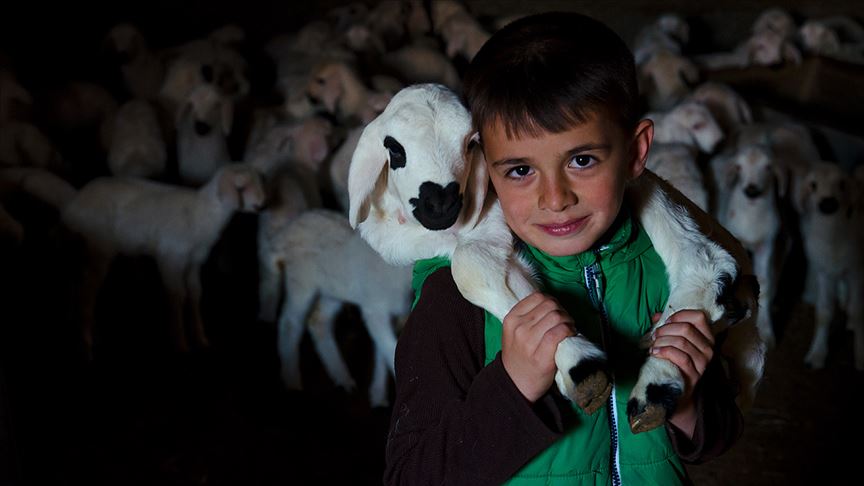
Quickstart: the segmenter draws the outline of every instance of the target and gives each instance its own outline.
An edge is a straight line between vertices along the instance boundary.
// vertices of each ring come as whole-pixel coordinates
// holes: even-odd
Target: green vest
[[[523,245],[523,253],[538,272],[542,290],[558,299],[574,319],[579,330],[595,343],[603,343],[609,357],[614,380],[615,419],[610,419],[610,405],[589,416],[573,404],[563,436],[524,466],[507,484],[522,485],[613,485],[613,478],[620,474],[621,484],[666,486],[689,483],[685,469],[675,453],[663,427],[634,436],[629,428],[626,412],[627,401],[646,355],[638,346],[638,341],[650,328],[652,315],[662,309],[670,293],[664,266],[643,228],[623,217],[616,230],[597,250],[566,257],[552,257],[535,248]],[[485,316],[485,363],[491,362],[501,349],[502,323],[486,311]],[[446,257],[417,261],[414,268],[415,304],[426,277],[438,269],[450,264]],[[612,462],[613,447],[612,428],[617,429],[617,461]],[[608,323],[607,332],[602,331],[604,318]],[[597,285],[586,284],[586,275]],[[592,272],[600,277],[591,279]]]

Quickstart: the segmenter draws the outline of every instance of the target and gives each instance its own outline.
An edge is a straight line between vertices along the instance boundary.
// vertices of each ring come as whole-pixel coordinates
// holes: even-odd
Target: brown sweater
[[[463,298],[455,285],[449,268],[441,268],[427,278],[420,298],[399,339],[396,352],[396,395],[386,449],[385,484],[426,484],[469,485],[500,484],[515,474],[520,468],[563,435],[567,402],[554,387],[533,405],[524,398],[505,371],[499,355],[485,367],[484,312]],[[666,427],[673,445],[684,463],[699,463],[722,454],[738,439],[742,429],[742,417],[734,401],[732,390],[719,363],[715,360],[706,371],[695,393],[698,415],[695,433],[692,441],[670,424]]]

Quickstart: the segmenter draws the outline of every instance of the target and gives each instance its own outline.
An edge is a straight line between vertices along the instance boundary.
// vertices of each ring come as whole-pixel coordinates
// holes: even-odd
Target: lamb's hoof
[[[612,388],[606,369],[606,360],[586,360],[569,371],[570,377],[575,385],[571,399],[587,414],[592,414],[605,405],[609,398]]]
[[[634,397],[628,402],[627,411],[631,431],[635,434],[649,431],[664,424],[668,417],[673,414],[678,399],[683,392],[679,387],[669,384],[648,384],[646,391],[646,402],[642,403]]]

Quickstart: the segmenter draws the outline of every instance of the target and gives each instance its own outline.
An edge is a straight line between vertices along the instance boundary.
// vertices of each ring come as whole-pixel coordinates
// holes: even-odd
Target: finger
[[[657,329],[654,334],[655,339],[664,336],[680,336],[686,338],[699,348],[701,351],[706,352],[713,350],[714,342],[713,336],[707,337],[693,324],[689,322],[672,322]]]
[[[567,325],[563,323],[551,327],[544,332],[536,350],[538,356],[551,356],[554,360],[554,355],[561,341],[570,336],[574,335],[573,330]]]
[[[510,310],[509,314],[516,316],[525,316],[539,304],[547,299],[547,296],[538,291],[535,291],[521,300]]]
[[[710,321],[707,315],[704,311],[700,310],[684,309],[673,314],[669,317],[668,322],[687,322],[691,323],[707,338],[713,343],[714,341],[714,337],[710,327]]]
[[[652,355],[656,357],[668,360],[677,366],[683,374],[688,385],[692,387],[697,383],[701,376],[691,358],[687,353],[673,346],[664,346],[656,347],[652,348]]]
[[[657,312],[652,315],[651,320],[652,324],[656,324],[660,319],[662,315],[662,313],[661,312]]]
[[[694,370],[700,375],[704,372],[713,354],[705,354],[685,338],[678,336],[667,336],[656,339],[652,349],[652,353],[659,349],[666,348],[673,348],[687,355],[690,361],[693,365]]]

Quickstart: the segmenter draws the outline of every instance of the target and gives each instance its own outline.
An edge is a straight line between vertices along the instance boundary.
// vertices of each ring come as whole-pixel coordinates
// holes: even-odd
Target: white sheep
[[[165,64],[160,54],[150,49],[144,37],[138,28],[128,23],[120,23],[111,28],[104,41],[104,47],[119,65],[127,91],[134,98],[152,99],[159,93],[165,74]]]
[[[345,303],[357,305],[374,346],[374,369],[369,391],[370,402],[374,407],[387,405],[387,383],[388,369],[393,374],[396,343],[393,319],[403,319],[411,309],[411,266],[394,266],[387,263],[352,229],[344,215],[332,211],[320,209],[303,213],[282,232],[279,243],[284,249],[283,258],[285,290],[285,302],[279,317],[279,353],[282,364],[282,377],[288,389],[300,389],[302,385],[299,362],[300,352],[299,345],[304,331],[309,330],[316,349],[329,376],[337,385],[350,390],[356,386],[339,351],[333,330],[336,315]]]
[[[634,38],[633,51],[635,63],[640,66],[650,58],[658,53],[663,52],[680,55],[689,40],[690,28],[686,20],[679,15],[672,13],[668,13],[660,16],[652,23],[641,29]]]
[[[703,54],[694,58],[697,64],[707,69],[716,70],[727,68],[745,68],[751,66],[776,66],[788,63],[798,66],[802,61],[802,55],[792,40],[773,30],[765,30],[755,32],[746,40],[742,42],[730,52]]]
[[[746,100],[729,85],[717,82],[706,82],[697,86],[685,99],[689,101],[693,101],[704,104],[710,111],[724,133],[729,134],[737,130],[740,126],[753,123],[752,111]]]
[[[849,16],[834,16],[830,17],[806,20],[798,30],[798,37],[805,52],[860,64],[864,64],[864,28],[857,22]]]
[[[469,62],[491,36],[475,18],[465,11],[453,13],[440,25],[439,30],[441,36],[445,43],[445,52],[448,57],[452,59],[460,55]]]
[[[214,87],[204,84],[194,89],[177,112],[176,117],[178,171],[181,180],[186,184],[198,186],[210,180],[219,168],[231,163],[226,137],[230,134],[233,123],[233,102],[219,93]]]
[[[685,97],[699,80],[700,75],[698,67],[687,58],[669,51],[661,51],[654,54],[638,67],[640,94],[645,98],[650,109],[655,110],[668,110]]]
[[[366,123],[383,110],[392,95],[388,93],[377,92],[367,87],[355,70],[346,63],[341,61],[332,61],[323,63],[314,69],[308,79],[305,89],[306,98],[310,99],[313,103],[322,105],[325,111],[334,115],[343,122],[358,121]]]
[[[654,124],[654,141],[661,143],[680,143],[695,147],[704,153],[711,153],[724,138],[724,134],[708,108],[703,104],[695,102],[682,102],[664,114],[655,112],[646,114],[645,118],[651,119]]]
[[[808,263],[808,276],[815,284],[815,311],[816,317],[814,334],[804,362],[815,369],[823,368],[827,358],[831,324],[836,307],[846,311],[846,328],[853,332],[854,365],[857,370],[864,371],[864,302],[861,298],[864,293],[864,254],[861,250],[864,239],[864,210],[862,206],[860,189],[854,179],[834,163],[820,161],[813,164],[802,180],[795,195],[795,203],[800,215],[803,241]]]
[[[663,143],[655,142],[651,146],[646,163],[647,168],[668,182],[702,210],[707,212],[709,208],[709,196],[707,187],[697,161],[697,149],[690,145],[679,143]]]
[[[353,157],[349,174],[350,222],[379,254],[394,265],[439,256],[449,257],[455,283],[464,297],[501,320],[517,302],[536,289],[527,269],[515,253],[512,236],[498,202],[487,192],[488,182],[482,151],[472,147],[470,116],[453,93],[439,85],[416,85],[401,90],[383,113],[365,128]],[[718,332],[730,325],[728,310],[718,299],[732,290],[730,284],[748,271],[746,255],[734,239],[683,198],[677,199],[663,182],[649,172],[630,188],[629,197],[633,208],[667,267],[672,292],[660,322],[678,310],[689,308],[705,309]],[[572,383],[571,370],[605,358],[602,351],[580,334],[563,340],[556,351],[556,382],[561,392],[590,413],[602,406],[612,390],[604,370],[597,370],[583,383]],[[636,433],[661,425],[669,412],[647,395],[649,384],[670,392],[684,390],[679,369],[668,361],[648,357],[630,399],[630,425]],[[750,402],[762,372],[764,350],[752,322],[745,318],[743,323],[730,329],[730,352],[735,376],[742,381],[742,403]],[[706,233],[722,240],[724,246],[706,237]]]
[[[167,147],[159,121],[159,116],[153,104],[144,99],[133,99],[122,105],[114,116],[110,131],[107,161],[110,172],[114,175],[147,178],[157,178],[165,173],[167,158]]]
[[[82,323],[84,327],[84,343],[88,352],[93,346],[93,318],[97,293],[115,255],[154,257],[170,302],[170,323],[175,345],[180,351],[188,348],[183,316],[184,308],[192,312],[187,328],[196,344],[206,346],[208,342],[200,312],[201,286],[200,269],[235,211],[257,211],[264,202],[264,193],[258,173],[246,165],[234,164],[223,168],[205,185],[196,190],[141,179],[112,177],[98,178],[88,183],[62,206],[61,220],[68,229],[82,236],[86,244],[89,258],[81,298]]]

